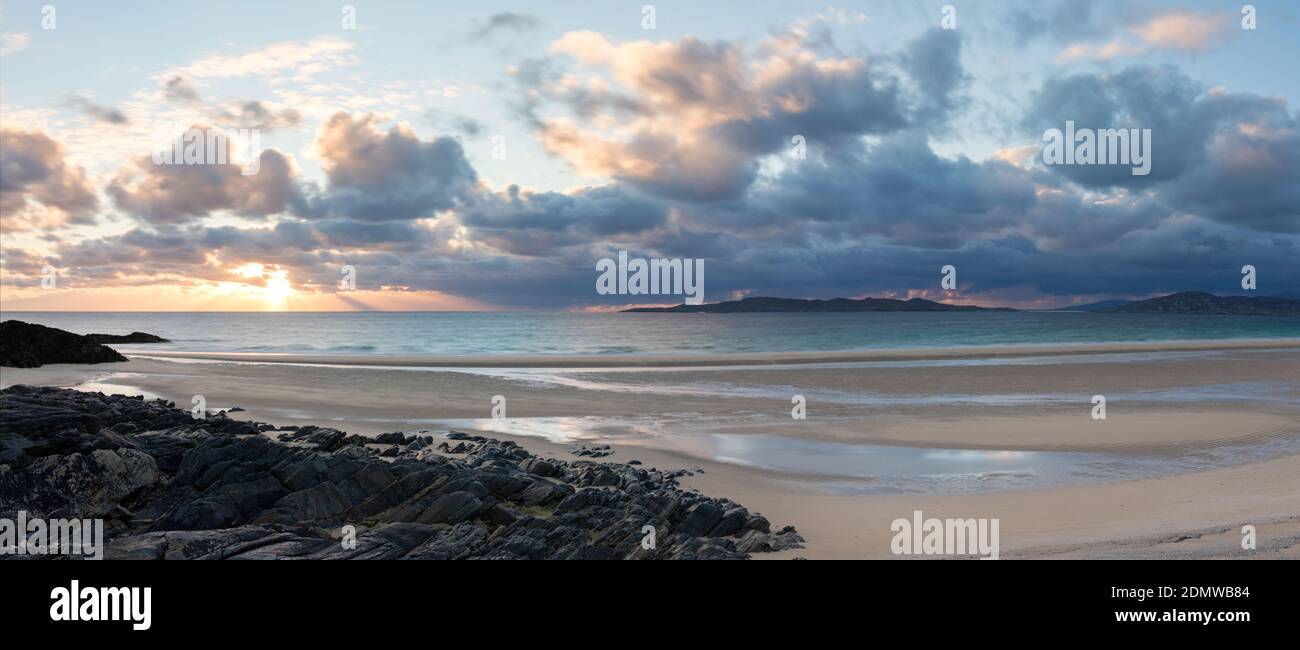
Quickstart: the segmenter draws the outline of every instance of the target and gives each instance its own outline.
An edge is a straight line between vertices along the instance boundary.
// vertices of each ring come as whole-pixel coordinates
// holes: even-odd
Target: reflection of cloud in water
[[[895,493],[952,493],[1045,487],[1139,479],[1249,463],[1283,455],[1300,453],[1300,437],[1282,438],[1258,444],[1233,445],[1172,455],[1143,455],[1118,453],[940,449],[837,443],[793,439],[770,435],[716,434],[704,437],[714,446],[711,456],[718,461],[791,474],[819,477],[818,487],[834,492],[890,494]]]
[[[532,417],[526,418],[404,421],[409,425],[444,427],[541,438],[554,443],[610,444],[651,447],[723,463],[802,477],[831,492],[888,494],[903,493],[953,493],[1046,487],[1137,479],[1248,463],[1300,451],[1300,438],[1282,438],[1270,442],[1194,451],[1176,455],[1144,455],[1121,453],[948,449],[827,442],[764,434],[709,434],[710,422],[695,419],[671,422],[593,417]]]

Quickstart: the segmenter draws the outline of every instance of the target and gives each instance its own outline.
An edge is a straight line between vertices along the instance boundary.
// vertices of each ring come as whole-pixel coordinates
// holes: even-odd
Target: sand
[[[548,367],[675,366],[730,366],[742,364],[786,364],[863,361],[948,359],[1001,357],[1005,358],[1064,353],[1084,354],[1129,352],[1284,349],[1300,348],[1300,339],[1252,339],[1023,345],[1011,346],[1002,345],[934,348],[903,348],[864,350],[721,354],[697,354],[575,355],[407,356],[391,355],[382,357],[383,364],[390,366],[490,367]],[[374,364],[377,358],[364,355],[345,355],[162,351],[147,353],[156,356],[213,360],[354,365]]]
[[[243,407],[235,416],[281,424],[317,423],[367,435],[399,429],[446,430],[445,420],[487,419],[494,394],[507,396],[510,419],[562,422],[536,435],[487,434],[515,440],[534,452],[568,459],[572,443],[609,444],[616,452],[608,461],[639,460],[648,466],[702,470],[682,481],[687,487],[740,502],[779,525],[794,524],[807,540],[807,548],[762,557],[889,558],[892,521],[920,509],[927,517],[1000,518],[1002,557],[1259,557],[1300,557],[1300,453],[1154,477],[1052,487],[951,494],[856,494],[827,489],[827,476],[722,463],[693,444],[703,432],[858,445],[882,444],[900,447],[1162,455],[1177,458],[1202,451],[1300,439],[1300,343],[1289,341],[1070,346],[812,355],[778,365],[753,357],[717,359],[708,363],[638,358],[567,374],[511,372],[545,367],[536,359],[454,369],[443,360],[222,355],[134,358],[129,363],[2,370],[0,382],[72,386],[90,380],[141,389],[188,406],[192,395],[203,394],[209,407]],[[808,397],[808,419],[790,420],[790,397],[797,390]],[[1241,527],[1248,523],[1258,530],[1258,550],[1241,550]],[[1094,421],[1090,398],[1108,394],[1108,418]],[[959,365],[898,363],[957,358]],[[473,430],[489,420],[457,421],[460,430]]]

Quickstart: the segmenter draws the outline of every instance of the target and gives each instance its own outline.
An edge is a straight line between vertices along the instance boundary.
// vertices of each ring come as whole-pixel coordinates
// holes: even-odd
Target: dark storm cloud
[[[1205,88],[1172,66],[1132,66],[1114,74],[1082,74],[1047,81],[1023,121],[1033,134],[1048,128],[1063,129],[1067,119],[1075,122],[1077,128],[1151,128],[1151,173],[1146,176],[1132,176],[1129,167],[1117,165],[1052,165],[1048,169],[1088,188],[1152,187],[1169,205],[1218,221],[1271,232],[1300,232],[1300,134],[1300,122],[1282,99]]]
[[[976,237],[993,233],[1019,220],[1035,201],[1034,188],[1028,174],[1020,168],[995,160],[977,163],[963,157],[952,159],[937,156],[929,147],[923,135],[911,134],[888,138],[854,156],[798,161],[768,184],[754,190],[744,212],[775,215],[783,219],[797,218],[802,227],[816,227],[824,233],[849,236],[882,235],[901,243],[950,248]]]
[[[633,189],[618,185],[589,188],[570,193],[528,191],[513,185],[499,193],[482,195],[458,212],[460,222],[471,229],[475,237],[500,250],[518,255],[535,256],[560,254],[567,247],[589,244],[606,238],[630,236],[662,226],[668,218],[668,206],[661,201],[642,196]]]
[[[1046,128],[1065,129],[1066,121],[1074,121],[1076,129],[1150,129],[1152,158],[1150,174],[1143,176],[1134,176],[1127,165],[1054,165],[1052,169],[1082,184],[1093,187],[1120,185],[1144,186],[1176,178],[1203,160],[1208,140],[1226,116],[1206,103],[1205,90],[1172,66],[1132,66],[1112,75],[1081,74],[1046,81],[1024,119],[1033,134],[1040,136]]]

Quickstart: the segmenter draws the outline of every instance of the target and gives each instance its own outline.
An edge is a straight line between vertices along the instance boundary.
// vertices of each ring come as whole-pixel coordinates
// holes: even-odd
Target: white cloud
[[[12,32],[0,34],[0,55],[11,55],[27,48],[30,42],[30,35],[24,32]]]
[[[202,58],[179,68],[172,68],[158,76],[162,79],[168,79],[178,76],[199,79],[250,76],[281,76],[287,73],[296,81],[303,81],[318,73],[336,67],[355,63],[356,59],[352,51],[356,44],[345,39],[327,36],[305,41],[286,41],[272,44],[264,48],[236,55],[213,55]]]

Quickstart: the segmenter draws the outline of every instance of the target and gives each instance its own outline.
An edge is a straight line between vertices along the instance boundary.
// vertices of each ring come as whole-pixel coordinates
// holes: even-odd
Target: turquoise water
[[[80,333],[150,332],[174,341],[165,345],[130,345],[123,350],[155,350],[414,355],[613,354],[711,354],[999,345],[1267,338],[1300,338],[1300,318],[1282,317],[1149,314],[1101,314],[1068,312],[910,313],[663,314],[354,312],[272,313],[234,313],[4,312],[0,316],[48,325]]]

